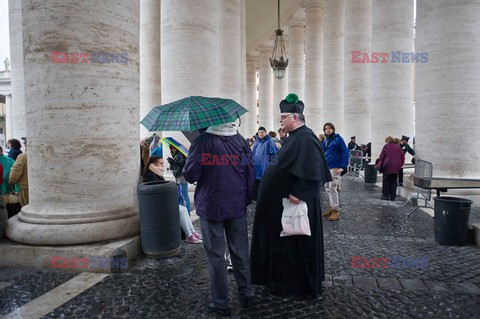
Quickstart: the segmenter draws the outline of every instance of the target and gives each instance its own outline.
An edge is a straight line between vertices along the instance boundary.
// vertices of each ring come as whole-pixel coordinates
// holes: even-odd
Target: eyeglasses
[[[287,118],[289,116],[294,115],[294,113],[290,113],[285,115],[280,115],[280,119],[283,120]]]

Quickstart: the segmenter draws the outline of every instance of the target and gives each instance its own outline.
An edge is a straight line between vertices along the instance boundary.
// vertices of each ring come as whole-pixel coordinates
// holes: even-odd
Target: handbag
[[[280,234],[280,238],[281,237],[296,235],[304,235],[311,236],[311,233],[308,216],[308,209],[307,205],[303,200],[298,204],[291,203],[286,197],[282,199],[284,209],[283,209],[281,221],[282,226],[282,230]]]

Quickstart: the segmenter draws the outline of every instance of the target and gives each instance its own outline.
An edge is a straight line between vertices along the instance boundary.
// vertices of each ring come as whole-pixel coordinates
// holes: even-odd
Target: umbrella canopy
[[[188,150],[185,146],[171,137],[165,137],[161,139],[161,142],[165,144],[169,147],[170,146],[172,146],[179,150],[183,155],[188,156],[189,151]]]
[[[191,96],[177,101],[153,108],[145,117],[141,122],[149,131],[191,131],[230,122],[232,122],[248,111],[236,102],[230,99],[216,98],[196,96]]]

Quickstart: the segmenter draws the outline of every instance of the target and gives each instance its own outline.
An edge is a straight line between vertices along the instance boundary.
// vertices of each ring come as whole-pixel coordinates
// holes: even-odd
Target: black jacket
[[[174,157],[172,160],[172,158],[168,158],[168,162],[170,163],[170,168],[172,171],[175,178],[178,178],[183,176],[182,172],[186,162],[186,158],[182,153],[178,151]]]

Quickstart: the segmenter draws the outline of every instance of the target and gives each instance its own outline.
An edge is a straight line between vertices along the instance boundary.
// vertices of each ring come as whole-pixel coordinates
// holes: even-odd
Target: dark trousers
[[[383,197],[387,197],[391,200],[395,200],[396,196],[397,182],[397,175],[399,174],[383,174],[382,193]]]
[[[215,307],[224,309],[229,307],[228,300],[227,277],[226,263],[224,255],[225,253],[225,233],[233,267],[233,272],[238,288],[239,296],[252,296],[250,269],[250,261],[248,251],[247,215],[241,218],[217,222],[207,221],[201,217],[201,230],[203,238],[203,243],[208,261],[208,267],[210,279],[210,298]]]
[[[253,195],[253,200],[257,201],[258,192],[260,181],[261,180],[255,180],[254,184]]]
[[[398,182],[399,184],[403,184],[403,168],[402,168],[399,173],[398,176]]]

